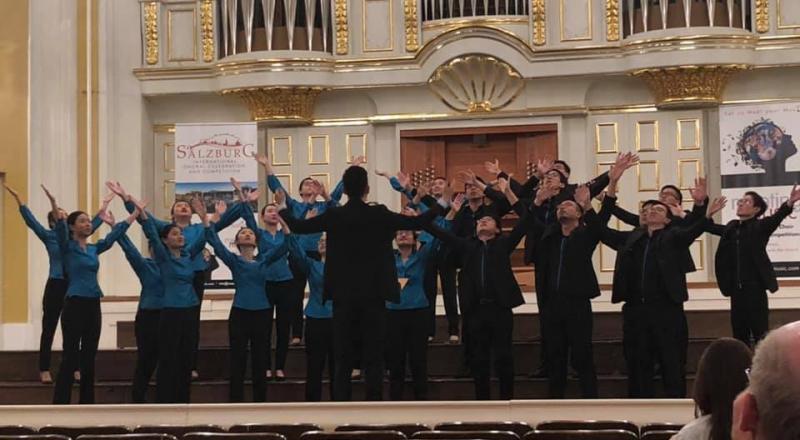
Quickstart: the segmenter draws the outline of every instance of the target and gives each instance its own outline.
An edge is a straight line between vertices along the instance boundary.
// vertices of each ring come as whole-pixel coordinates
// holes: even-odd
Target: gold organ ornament
[[[253,121],[262,122],[296,122],[302,124],[310,124],[313,119],[314,106],[317,98],[323,89],[319,87],[255,87],[251,88],[244,88],[224,90],[221,94],[239,96],[247,105]]]
[[[605,12],[606,18],[606,33],[607,41],[619,41],[620,37],[619,17],[620,13],[619,0],[606,0],[606,8]]]
[[[522,76],[511,66],[502,60],[486,55],[470,55],[463,57],[458,57],[438,67],[431,76],[428,81],[429,86],[434,93],[439,96],[446,105],[460,112],[490,112],[507,106],[515,99],[524,88],[524,82]]]
[[[632,72],[633,76],[641,78],[645,81],[653,94],[658,108],[687,108],[719,105],[722,100],[722,94],[730,76],[739,71],[750,68],[746,65],[735,64],[733,65],[707,65],[644,69]]]
[[[143,9],[145,46],[145,60],[148,65],[153,65],[158,62],[159,54],[158,16],[159,10],[159,2],[152,1],[143,5]]]
[[[419,48],[418,21],[417,4],[417,0],[403,0],[405,36],[405,48],[407,52],[416,52]]]
[[[531,12],[533,24],[533,44],[539,46],[546,44],[546,17],[545,0],[531,0]]]
[[[214,4],[213,0],[203,0],[200,6],[200,12],[201,16],[200,20],[203,61],[206,62],[212,62],[214,59],[214,54],[215,50],[214,45],[214,15],[213,8]]]
[[[759,33],[765,33],[769,31],[769,0],[755,0],[755,13],[756,31]]]
[[[336,54],[341,55],[345,55],[348,53],[349,39],[347,9],[347,0],[334,0],[335,37],[336,41]]]

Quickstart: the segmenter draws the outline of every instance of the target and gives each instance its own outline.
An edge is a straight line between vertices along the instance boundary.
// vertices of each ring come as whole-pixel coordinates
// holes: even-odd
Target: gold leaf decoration
[[[159,2],[152,1],[143,5],[143,9],[145,42],[145,60],[147,64],[152,65],[158,63],[159,53],[158,18],[159,6]]]
[[[490,112],[507,106],[517,97],[524,87],[524,82],[521,75],[510,65],[496,58],[485,55],[471,55],[456,58],[437,68],[428,81],[429,86],[433,92],[441,98],[446,105],[458,111],[465,112]]]
[[[323,89],[319,87],[255,87],[251,88],[230,89],[223,91],[222,95],[235,95],[240,97],[247,105],[253,121],[263,122],[267,121],[276,122],[295,122],[303,124],[308,124],[312,123],[314,106],[317,98]]]
[[[683,66],[677,67],[645,69],[633,72],[633,76],[641,78],[647,83],[656,100],[656,106],[660,108],[693,108],[719,105],[722,100],[722,94],[730,76],[739,71],[750,68],[746,65],[703,65],[701,66]]]
[[[202,49],[204,62],[210,62],[214,60],[214,27],[213,0],[203,0],[200,6],[200,16]]]

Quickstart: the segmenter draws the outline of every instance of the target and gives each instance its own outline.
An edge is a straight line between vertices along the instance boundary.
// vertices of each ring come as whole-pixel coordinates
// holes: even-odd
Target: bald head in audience
[[[738,396],[733,405],[733,423],[731,435],[733,440],[794,440],[800,438],[800,320],[786,325],[771,332],[757,347],[753,361],[748,388]]]

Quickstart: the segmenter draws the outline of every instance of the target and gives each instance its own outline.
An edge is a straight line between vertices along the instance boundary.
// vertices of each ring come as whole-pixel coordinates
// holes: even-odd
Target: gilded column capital
[[[348,53],[349,41],[348,20],[347,5],[347,0],[334,0],[335,39],[336,41],[336,54],[341,55],[345,55]]]
[[[620,37],[620,27],[619,23],[620,11],[620,7],[619,0],[606,0],[605,12],[606,20],[607,41],[619,41]]]
[[[404,0],[404,4],[403,8],[404,12],[405,42],[405,47],[407,52],[416,52],[419,48],[418,21],[417,4],[417,0]]]
[[[749,68],[751,66],[740,64],[731,65],[715,65],[687,66],[644,69],[632,72],[633,76],[641,78],[645,81],[653,94],[658,108],[685,108],[711,106],[719,105],[722,100],[722,95],[729,79],[732,74]]]
[[[200,7],[200,24],[203,60],[205,62],[212,62],[214,59],[214,44],[214,0],[202,0]]]
[[[545,0],[531,0],[531,10],[533,29],[533,44],[537,46],[545,45],[546,41],[546,15]]]
[[[152,65],[157,64],[159,57],[159,39],[158,30],[159,2],[151,1],[143,4],[144,35],[145,45],[145,60],[148,65]]]
[[[313,117],[314,106],[317,98],[323,89],[319,87],[286,87],[277,86],[273,87],[262,87],[244,88],[224,90],[221,94],[239,96],[247,105],[253,121],[264,122],[294,122],[304,124],[311,124]]]
[[[759,33],[765,33],[769,31],[770,24],[769,23],[769,0],[755,0],[755,15],[756,31]]]

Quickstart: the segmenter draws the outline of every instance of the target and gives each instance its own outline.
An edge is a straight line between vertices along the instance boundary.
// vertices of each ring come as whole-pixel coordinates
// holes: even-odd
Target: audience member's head
[[[750,385],[736,399],[733,406],[733,422],[731,432],[732,440],[795,440],[800,438],[800,320],[771,331],[757,347],[749,377]]]
[[[350,200],[361,200],[367,195],[369,191],[367,171],[362,167],[353,165],[346,169],[343,176],[343,181],[344,191]]]
[[[732,404],[737,395],[747,387],[748,383],[746,371],[751,367],[752,359],[752,353],[749,347],[741,341],[730,338],[723,338],[713,342],[706,348],[699,361],[693,393],[693,398],[701,415],[711,415],[711,425],[710,440],[729,440],[732,417]]]

